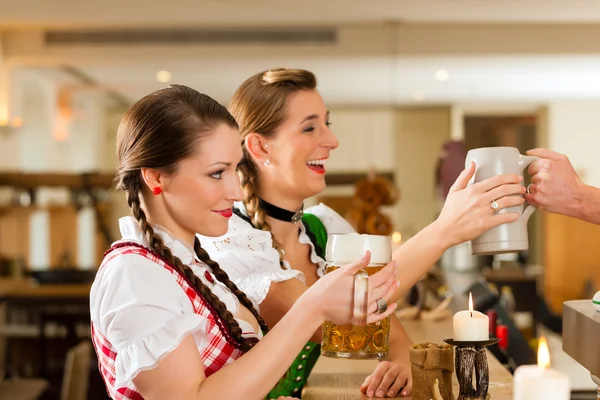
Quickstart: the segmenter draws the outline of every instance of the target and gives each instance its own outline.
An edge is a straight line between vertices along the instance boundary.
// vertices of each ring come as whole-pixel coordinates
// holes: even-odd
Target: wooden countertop
[[[358,389],[365,379],[374,369],[377,364],[377,360],[342,360],[320,357],[310,376],[302,396],[302,400],[340,400],[367,399],[368,397],[362,395]],[[439,322],[403,320],[403,324],[414,343],[427,342],[433,342],[443,344],[443,339],[452,337],[452,319],[449,318]],[[490,373],[490,387],[489,392],[492,400],[512,400],[513,376],[496,359],[492,354],[488,352],[488,362]],[[458,396],[458,384],[454,373],[453,378],[455,396]],[[398,397],[398,399],[411,399]]]

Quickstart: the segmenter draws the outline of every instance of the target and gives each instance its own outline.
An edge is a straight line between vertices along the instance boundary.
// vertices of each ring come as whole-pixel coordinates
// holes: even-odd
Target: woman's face
[[[329,113],[319,93],[315,90],[301,90],[288,96],[285,109],[285,118],[273,137],[265,140],[268,148],[269,165],[258,164],[261,184],[260,195],[268,199],[287,199],[291,203],[298,203],[323,191],[325,186],[326,161],[329,157],[331,150],[337,148],[339,143],[329,127]]]
[[[163,188],[163,194],[166,210],[175,225],[182,234],[193,237],[197,233],[207,236],[221,236],[227,232],[229,218],[232,214],[233,202],[242,200],[242,193],[238,176],[236,169],[242,157],[242,151],[239,139],[239,131],[222,123],[210,134],[200,140],[193,155],[179,162],[176,172],[165,177]]]

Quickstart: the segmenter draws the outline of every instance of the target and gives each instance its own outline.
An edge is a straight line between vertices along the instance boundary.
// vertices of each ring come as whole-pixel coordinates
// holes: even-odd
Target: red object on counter
[[[502,349],[507,350],[508,346],[508,333],[509,335],[508,327],[505,325],[498,325],[496,329],[496,337],[500,340],[498,344],[498,346]]]

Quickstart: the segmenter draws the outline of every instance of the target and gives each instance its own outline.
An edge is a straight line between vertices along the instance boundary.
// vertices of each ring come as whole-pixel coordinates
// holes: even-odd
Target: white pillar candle
[[[469,294],[469,311],[460,311],[455,314],[453,318],[453,340],[458,341],[485,341],[489,339],[489,320],[488,316],[478,311],[473,311],[473,303],[471,293]]]
[[[545,338],[541,337],[538,349],[538,365],[526,365],[520,366],[515,370],[514,377],[514,393],[513,400],[570,400],[570,382],[568,377],[564,374],[556,370],[549,368],[550,364],[549,352]]]

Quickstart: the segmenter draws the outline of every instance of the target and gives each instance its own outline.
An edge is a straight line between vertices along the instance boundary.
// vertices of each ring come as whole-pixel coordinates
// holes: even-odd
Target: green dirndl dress
[[[307,342],[290,367],[274,388],[268,394],[267,399],[276,399],[280,396],[301,397],[302,390],[307,381],[309,375],[320,355],[320,351],[321,347],[320,343],[309,342]],[[327,232],[322,222],[314,214],[304,214],[302,218],[302,222],[318,256],[324,259],[327,240]]]

